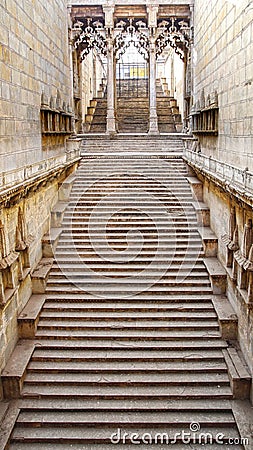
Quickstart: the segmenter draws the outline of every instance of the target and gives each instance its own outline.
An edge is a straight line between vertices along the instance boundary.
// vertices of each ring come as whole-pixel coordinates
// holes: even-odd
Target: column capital
[[[153,28],[154,26],[156,29],[157,25],[157,17],[159,6],[156,4],[152,3],[147,5],[148,19],[148,26]]]
[[[114,15],[115,3],[113,2],[108,2],[107,4],[102,6],[104,14],[105,14],[105,28],[109,28],[110,29],[114,27]]]

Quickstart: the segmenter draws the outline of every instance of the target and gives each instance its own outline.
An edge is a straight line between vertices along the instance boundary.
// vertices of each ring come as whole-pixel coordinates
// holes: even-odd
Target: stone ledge
[[[224,192],[235,198],[237,202],[240,201],[251,207],[253,206],[253,199],[252,190],[248,184],[242,183],[238,180],[237,182],[234,181],[236,177],[231,174],[231,178],[225,177],[217,173],[217,171],[212,171],[207,168],[202,161],[196,161],[200,158],[205,159],[209,161],[210,158],[205,155],[201,153],[199,154],[190,150],[186,150],[186,154],[183,156],[183,160],[203,179],[207,179],[212,182]],[[232,171],[238,172],[238,177],[242,178],[248,174],[252,179],[252,174],[249,173],[237,168],[229,166],[227,164],[220,161],[216,161],[222,166],[227,167]]]
[[[202,227],[198,228],[198,231],[202,240],[204,251],[206,257],[215,257],[217,256],[218,246],[218,239],[211,229],[208,227]]]
[[[72,174],[64,180],[59,190],[59,201],[67,202],[69,199],[73,184],[76,178],[75,175]]]
[[[213,258],[212,257],[208,258],[204,258],[203,262],[204,262],[205,265],[208,272],[214,294],[217,295],[223,294],[226,292],[227,282],[227,275],[226,271],[222,265],[217,258]]]
[[[23,177],[14,184],[6,186],[1,186],[1,192],[0,203],[4,205],[9,205],[16,204],[17,200],[28,196],[32,192],[38,189],[40,185],[44,184],[45,182],[49,182],[59,177],[66,171],[77,164],[80,160],[80,154],[78,157],[57,165],[54,167],[37,174],[37,172],[30,176]]]
[[[42,258],[38,265],[37,266],[33,271],[31,274],[33,295],[34,294],[40,294],[45,293],[48,278],[49,274],[50,271],[54,262],[54,258]]]
[[[247,368],[246,364],[241,357],[235,348],[231,347],[223,351],[224,358],[228,368],[228,373],[231,387],[234,399],[243,400],[250,398],[250,394],[251,384],[252,380]]]
[[[238,333],[238,319],[236,314],[232,306],[226,296],[218,295],[213,295],[212,300],[216,313],[218,317],[219,326],[222,337],[225,340],[236,340]]]
[[[44,236],[42,240],[42,247],[43,257],[48,258],[52,258],[54,257],[54,253],[58,243],[58,241],[62,232],[62,228],[58,227],[54,228],[51,228],[50,233],[49,233],[45,235]]]
[[[241,436],[245,441],[244,446],[245,450],[252,450],[253,446],[253,431],[252,427],[253,421],[253,405],[250,404],[250,402],[239,400],[235,400],[231,401],[233,414]],[[248,441],[246,444],[246,439]]]
[[[0,449],[4,450],[9,448],[9,443],[10,437],[14,427],[15,423],[20,411],[19,404],[18,406],[18,401],[12,401],[10,402],[1,402],[0,405],[0,411],[4,411],[5,412],[3,417],[2,418],[0,414],[0,427],[1,431],[0,436]]]
[[[68,204],[67,202],[58,202],[53,209],[51,213],[51,227],[53,228],[60,227],[62,223],[63,218],[66,208]]]
[[[18,325],[19,337],[22,339],[26,339],[33,338],[36,332],[39,319],[39,316],[46,299],[46,295],[32,295],[24,308],[20,314],[18,318]]]
[[[19,341],[10,357],[10,358],[1,376],[3,387],[4,398],[9,399],[15,399],[20,397],[24,381],[26,374],[26,369],[36,345],[33,341],[28,341],[22,340]]]
[[[196,213],[198,225],[205,227],[209,227],[210,225],[210,210],[208,206],[205,203],[201,202],[194,202],[192,203]]]
[[[203,200],[203,186],[202,182],[196,177],[190,176],[186,178],[188,182],[190,185],[192,193],[194,200],[202,202]]]

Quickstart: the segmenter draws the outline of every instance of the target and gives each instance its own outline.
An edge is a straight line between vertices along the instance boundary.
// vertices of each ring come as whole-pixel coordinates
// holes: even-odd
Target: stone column
[[[148,24],[150,32],[150,36],[149,67],[149,134],[159,134],[158,123],[157,109],[156,90],[156,47],[155,43],[156,37],[157,20],[158,6],[154,5],[147,6],[148,18]]]
[[[149,74],[149,134],[159,134],[158,123],[157,109],[156,88],[156,56],[155,39],[152,37],[150,41],[150,51]]]
[[[72,26],[71,11],[72,7],[71,4],[68,4],[68,33],[69,53],[69,60],[70,80],[70,107],[72,111],[73,115],[75,111],[74,98],[74,83],[73,62],[73,45]],[[74,134],[76,134],[75,122],[74,117],[71,118],[72,124],[72,126]]]
[[[102,7],[105,15],[105,25],[107,36],[107,123],[106,130],[107,134],[112,134],[116,133],[115,108],[115,82],[114,59],[113,34],[114,24],[114,16],[113,18],[114,10],[114,2],[112,1]]]
[[[113,45],[113,41],[112,37],[108,37],[107,44],[108,42],[107,65],[107,124],[106,131],[109,135],[116,132],[115,111],[115,93],[114,70],[114,58]]]

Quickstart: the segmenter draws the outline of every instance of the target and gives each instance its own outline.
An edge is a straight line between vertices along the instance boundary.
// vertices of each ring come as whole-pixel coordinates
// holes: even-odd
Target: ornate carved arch
[[[101,21],[98,20],[94,21],[90,18],[85,19],[84,23],[79,21],[75,23],[73,28],[74,40],[74,47],[78,52],[80,56],[80,60],[83,61],[90,52],[95,49],[103,55],[106,56],[107,52],[107,41],[106,41],[104,25]]]
[[[144,58],[147,62],[149,59],[149,43],[148,32],[147,27],[145,22],[141,20],[127,19],[125,20],[121,20],[116,23],[115,30],[115,34],[116,34],[114,42],[115,56],[117,62],[125,53],[132,44]]]
[[[184,62],[186,60],[186,56],[188,52],[190,39],[189,32],[190,32],[189,23],[184,20],[177,19],[173,18],[169,18],[168,20],[163,20],[158,23],[157,35],[156,42],[156,53],[157,57],[161,55],[164,49],[168,46],[172,47]]]

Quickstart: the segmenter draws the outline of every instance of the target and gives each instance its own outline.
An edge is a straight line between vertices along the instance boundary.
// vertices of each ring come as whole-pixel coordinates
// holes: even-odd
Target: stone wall
[[[203,122],[202,130],[198,128],[195,137],[198,141],[187,142],[186,159],[203,183],[204,200],[210,209],[210,226],[218,238],[218,257],[226,269],[228,282],[227,295],[238,317],[238,342],[253,376],[253,343],[252,339],[253,321],[253,306],[251,262],[253,254],[252,202],[253,188],[253,32],[253,6],[251,0],[211,0],[207,2],[195,0],[193,67],[194,72],[193,101],[193,113],[197,113],[194,120],[198,117],[215,117],[215,110],[218,111],[218,127],[214,126],[207,130],[208,122]]]
[[[70,104],[70,75],[68,49],[67,14],[66,4],[64,0],[46,2],[38,0],[35,4],[26,0],[19,2],[9,0],[1,3],[0,10],[1,21],[0,28],[1,43],[0,48],[0,145],[0,153],[1,163],[4,171],[12,170],[54,156],[53,152],[46,156],[42,151],[41,136],[40,115],[41,95],[43,91],[47,97],[56,97],[58,89],[63,101]]]
[[[194,103],[201,100],[203,93],[206,101],[208,95],[217,91],[219,108],[218,136],[199,135],[202,152],[220,160],[244,169],[248,167],[252,172],[253,168],[253,64],[253,6],[251,0],[211,0],[207,2],[200,0],[195,0],[195,38],[193,58],[195,75],[194,90]]]
[[[31,295],[31,273],[42,256],[42,238],[49,228],[51,211],[58,198],[58,188],[65,177],[72,171],[79,156],[79,143],[71,138],[71,119],[70,106],[72,102],[68,37],[68,19],[66,0],[53,0],[47,3],[43,0],[29,1],[3,0],[0,6],[0,157],[1,164],[0,183],[0,361],[0,371],[4,366],[18,339],[17,317]],[[42,119],[43,113],[46,118],[44,123]],[[53,126],[54,131],[46,129]],[[45,108],[42,113],[42,102]]]

